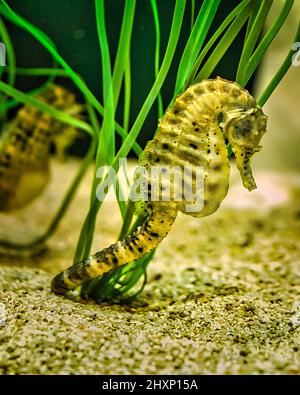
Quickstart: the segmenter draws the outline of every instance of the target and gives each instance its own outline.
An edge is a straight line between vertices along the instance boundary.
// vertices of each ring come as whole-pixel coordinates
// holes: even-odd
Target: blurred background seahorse
[[[52,148],[55,148],[55,153],[59,158],[63,159],[67,149],[72,143],[78,132],[75,128],[65,124],[55,119],[50,115],[30,105],[25,105],[18,110],[15,117],[8,123],[3,126],[3,130],[0,141],[0,211],[8,212],[14,210],[22,208],[28,204],[42,192],[49,180],[49,164]],[[74,116],[79,116],[83,109],[82,105],[76,103],[74,94],[62,87],[53,84],[37,98],[56,108]]]

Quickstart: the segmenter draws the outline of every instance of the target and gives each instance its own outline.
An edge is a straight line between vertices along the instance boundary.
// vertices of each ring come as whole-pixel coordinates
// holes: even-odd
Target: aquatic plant
[[[96,198],[96,191],[99,181],[96,177],[96,171],[100,166],[109,165],[118,172],[120,158],[125,158],[132,148],[138,156],[142,150],[136,141],[148,113],[157,100],[159,118],[174,101],[177,95],[193,83],[209,78],[241,29],[246,26],[245,38],[235,79],[243,88],[260,64],[265,53],[285,21],[293,5],[293,0],[284,1],[282,8],[269,30],[263,34],[263,29],[272,1],[244,0],[231,11],[208,40],[207,37],[221,0],[204,0],[196,17],[194,13],[196,1],[192,0],[191,29],[177,71],[172,101],[163,109],[161,90],[173,60],[184,18],[186,0],[176,0],[168,43],[164,56],[160,63],[160,24],[156,0],[150,0],[156,37],[155,60],[155,79],[147,97],[131,127],[129,127],[130,106],[132,93],[131,87],[130,47],[136,1],[132,0],[125,0],[122,23],[115,62],[112,69],[106,26],[104,0],[95,0],[96,21],[101,55],[103,88],[103,103],[101,104],[77,72],[73,70],[57,50],[53,41],[39,29],[14,12],[5,1],[0,1],[0,15],[28,32],[52,54],[54,64],[52,69],[20,69],[16,67],[12,46],[4,24],[0,23],[0,34],[7,48],[9,66],[1,70],[7,72],[7,82],[0,81],[0,89],[3,93],[0,105],[1,117],[5,118],[7,110],[15,106],[20,102],[30,104],[50,114],[56,119],[76,127],[89,134],[91,138],[90,149],[68,191],[59,210],[46,233],[31,245],[46,240],[56,228],[74,195],[79,183],[89,164],[95,159],[95,177],[91,186],[90,207],[81,230],[74,258],[74,263],[82,260],[90,254],[97,215],[103,203]],[[37,90],[25,94],[13,87],[16,73],[23,75],[49,75],[48,79],[37,91],[42,92],[57,76],[65,76],[72,79],[74,83],[83,94],[86,102],[89,122],[79,120],[40,101],[35,97]],[[143,287],[146,281],[146,269],[154,254],[154,250],[138,260],[126,265],[88,282],[82,287],[82,296],[91,297],[98,302],[102,300],[120,300],[137,294]],[[260,106],[264,105],[291,65],[292,49],[257,101]],[[126,206],[117,193],[115,193],[123,220],[123,225],[119,235],[120,239],[133,231],[142,220],[138,217],[133,224],[133,213],[129,204]],[[118,124],[115,119],[123,81],[124,90],[123,125]],[[122,145],[116,153],[115,132],[122,136]],[[300,41],[300,27],[299,25],[294,41]],[[111,186],[106,177],[102,177],[100,185],[107,183]],[[138,292],[135,288],[144,279]],[[18,248],[28,248],[22,245]],[[232,149],[228,146],[229,154]]]

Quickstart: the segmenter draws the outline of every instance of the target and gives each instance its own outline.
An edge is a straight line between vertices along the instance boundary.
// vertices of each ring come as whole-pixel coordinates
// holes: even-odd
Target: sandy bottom
[[[5,374],[246,374],[258,373],[299,374],[300,366],[300,202],[300,178],[290,176],[259,173],[256,178],[260,189],[250,194],[242,189],[233,177],[230,193],[222,208],[213,216],[203,219],[195,219],[185,216],[178,218],[169,236],[162,244],[149,268],[149,281],[143,293],[129,305],[85,303],[81,305],[50,293],[49,285],[53,275],[70,264],[81,224],[86,211],[90,181],[88,176],[58,230],[41,251],[24,255],[2,251],[0,266],[0,373]],[[1,215],[0,237],[27,241],[42,231],[51,217],[75,168],[73,162],[66,165],[55,165],[52,184],[39,201],[15,215]],[[106,246],[115,239],[121,221],[115,203],[107,203],[99,218],[95,249]]]

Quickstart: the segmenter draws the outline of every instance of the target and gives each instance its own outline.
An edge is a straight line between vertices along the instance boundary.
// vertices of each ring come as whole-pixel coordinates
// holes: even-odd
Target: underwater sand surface
[[[0,328],[0,374],[227,374],[248,374],[257,373],[300,374],[300,178],[296,176],[255,173],[259,189],[251,194],[242,190],[239,179],[234,175],[229,195],[221,209],[215,214],[204,219],[194,219],[183,215],[178,218],[169,236],[162,244],[149,268],[149,281],[143,293],[129,305],[76,303],[50,293],[49,285],[53,275],[70,264],[81,224],[86,211],[91,178],[88,176],[57,232],[47,243],[47,247],[34,256],[2,253],[0,260],[0,302],[4,304],[6,317]],[[54,165],[54,175],[52,183],[41,199],[14,217],[0,215],[1,236],[28,240],[44,229],[75,169],[74,162]],[[114,203],[108,203],[100,216],[95,246],[102,248],[115,240],[121,222]]]

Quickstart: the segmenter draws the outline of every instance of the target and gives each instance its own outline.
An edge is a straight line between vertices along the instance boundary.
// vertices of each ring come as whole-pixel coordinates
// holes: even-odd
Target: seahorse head
[[[247,110],[236,109],[227,113],[223,123],[223,129],[228,140],[231,145],[234,154],[237,167],[241,175],[244,186],[250,191],[256,188],[256,184],[252,174],[250,163],[251,157],[262,148],[259,144],[262,137],[266,130],[267,117],[260,108],[257,106]]]

